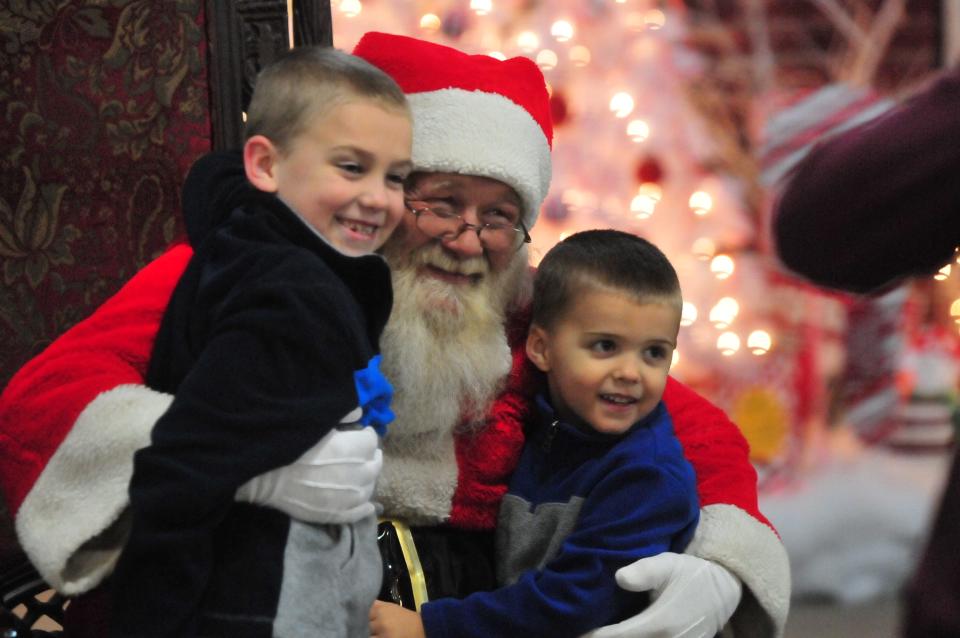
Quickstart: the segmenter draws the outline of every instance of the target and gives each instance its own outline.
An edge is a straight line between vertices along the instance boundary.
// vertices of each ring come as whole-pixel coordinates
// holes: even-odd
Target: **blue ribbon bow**
[[[359,402],[363,410],[363,415],[360,420],[362,424],[373,427],[380,437],[385,436],[387,425],[396,418],[390,407],[392,396],[392,387],[386,378],[380,371],[379,367],[382,355],[375,355],[368,363],[367,368],[354,372],[354,379]]]

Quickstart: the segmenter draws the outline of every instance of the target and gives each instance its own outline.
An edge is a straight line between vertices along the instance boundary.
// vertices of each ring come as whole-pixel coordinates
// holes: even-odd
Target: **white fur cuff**
[[[15,521],[20,543],[44,579],[61,593],[71,595],[82,593],[94,587],[112,571],[125,539],[123,530],[110,530],[128,505],[128,488],[132,473],[134,452],[150,443],[150,433],[155,423],[172,402],[172,397],[137,385],[123,385],[101,394],[84,409],[24,500]]]
[[[785,548],[773,530],[734,505],[715,504],[701,508],[699,525],[686,553],[718,563],[733,572],[745,585],[743,598],[730,621],[737,638],[771,638],[783,635],[790,603],[791,586],[789,561]]]

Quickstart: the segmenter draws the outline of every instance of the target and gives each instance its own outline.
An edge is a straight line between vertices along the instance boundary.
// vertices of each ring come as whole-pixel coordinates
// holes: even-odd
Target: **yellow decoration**
[[[731,418],[738,426],[750,445],[750,455],[752,460],[762,463],[772,462],[784,453],[789,431],[787,412],[781,401],[773,391],[761,387],[750,387],[743,391],[736,399],[731,410]]]

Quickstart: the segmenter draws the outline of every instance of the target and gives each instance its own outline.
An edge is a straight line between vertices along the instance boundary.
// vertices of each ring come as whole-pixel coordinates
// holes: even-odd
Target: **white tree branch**
[[[766,10],[764,0],[745,0],[745,11],[747,28],[752,45],[752,73],[757,92],[762,95],[770,89],[774,81],[776,70],[776,63],[770,39]]]
[[[850,80],[857,85],[866,86],[872,83],[883,58],[904,15],[905,7],[905,0],[886,0],[877,12],[869,29],[866,41],[863,46],[859,47],[853,57]]]
[[[810,0],[814,5],[825,15],[841,34],[843,34],[852,46],[857,47],[862,45],[867,36],[864,32],[848,13],[834,0]]]

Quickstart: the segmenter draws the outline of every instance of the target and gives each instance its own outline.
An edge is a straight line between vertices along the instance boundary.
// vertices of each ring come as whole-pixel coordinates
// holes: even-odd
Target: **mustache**
[[[439,243],[430,243],[417,250],[411,257],[412,266],[432,266],[453,273],[466,276],[487,276],[491,270],[486,257],[479,256],[460,259],[450,256]]]

